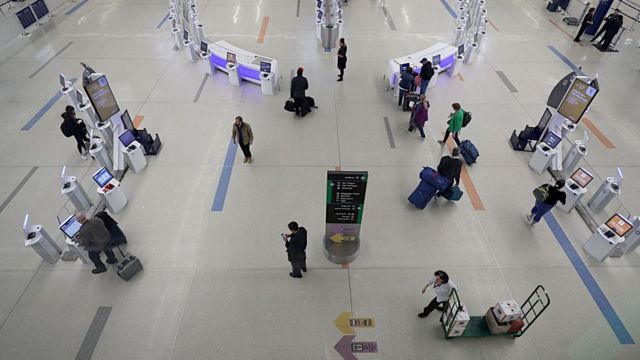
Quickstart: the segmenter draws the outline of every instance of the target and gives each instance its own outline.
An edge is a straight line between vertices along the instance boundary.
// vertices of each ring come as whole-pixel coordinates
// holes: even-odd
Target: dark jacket
[[[611,24],[606,30],[604,36],[605,38],[610,37],[608,38],[613,38],[617,33],[622,26],[623,24],[623,19],[621,14],[617,18],[612,21],[611,20]]]
[[[93,217],[85,222],[81,227],[77,235],[78,243],[88,251],[99,251],[105,248],[111,238],[111,236],[104,224],[102,220],[96,217]]]
[[[308,88],[308,82],[306,78],[301,75],[297,75],[297,76],[293,78],[291,82],[290,93],[290,97],[297,98],[295,97],[304,98],[305,96],[305,92]]]
[[[410,71],[409,72],[405,72],[400,75],[400,78],[399,87],[404,90],[411,90],[414,85],[414,77]]]
[[[450,156],[445,156],[441,158],[441,159],[439,164],[437,168],[437,172],[443,176],[450,180],[452,185],[455,180],[455,184],[459,184],[462,165],[462,161],[458,158],[454,158]]]
[[[584,18],[582,22],[582,25],[585,26],[591,25],[593,22],[593,13],[587,13]]]
[[[554,186],[550,186],[547,198],[542,202],[544,203],[552,206],[556,206],[557,202],[562,202],[560,203],[565,204],[566,200],[566,193],[563,191],[558,189]]]
[[[287,252],[291,255],[304,254],[307,244],[307,233],[305,227],[299,227],[298,231],[291,236],[286,244]]]
[[[344,69],[346,68],[347,58],[346,53],[347,55],[347,47],[346,45],[343,47],[339,47],[338,52],[338,56],[337,65],[338,69]]]
[[[434,71],[430,63],[428,61],[427,63],[423,65],[420,71],[420,77],[424,80],[430,80],[434,74]]]
[[[75,118],[69,113],[66,112],[60,115],[64,119],[63,123],[66,128],[74,135],[72,136],[80,137],[85,136],[87,132],[85,123],[80,119]]]

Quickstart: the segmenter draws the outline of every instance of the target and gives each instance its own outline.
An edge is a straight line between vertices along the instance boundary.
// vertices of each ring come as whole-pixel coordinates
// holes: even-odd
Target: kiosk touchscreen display
[[[135,141],[135,136],[131,130],[125,130],[119,137],[120,142],[122,143],[124,147],[128,147],[131,143]]]
[[[261,72],[270,73],[271,71],[271,64],[270,62],[262,61],[260,63],[260,70]]]
[[[59,74],[59,82],[62,87],[66,89],[66,79],[64,75],[63,74]]]
[[[322,8],[323,2],[322,0],[317,0],[316,3],[317,3],[317,7],[318,9]]]
[[[464,54],[464,48],[465,50],[464,44],[460,44],[462,45],[459,45],[457,49],[458,49],[458,55],[460,55]]]
[[[323,11],[319,10],[317,12],[317,16],[318,20],[322,20],[323,15]]]
[[[570,178],[577,183],[580,187],[585,188],[592,181],[594,177],[589,172],[582,168],[578,168],[571,176]]]
[[[85,91],[89,98],[98,116],[101,121],[107,121],[110,117],[119,112],[119,107],[112,92],[106,77],[104,75],[95,80],[85,86]]]
[[[432,65],[435,66],[439,65],[441,61],[441,55],[436,55],[432,57]]]
[[[226,59],[228,63],[236,63],[236,55],[235,53],[227,52]]]
[[[591,86],[582,80],[576,78],[566,94],[559,107],[557,112],[574,123],[578,123],[594,98],[598,91],[597,88]]]
[[[410,67],[410,63],[403,63],[405,64],[400,64],[400,72],[401,74],[407,71]]]
[[[183,39],[186,43],[189,39],[189,32],[187,30],[183,30]]]
[[[106,168],[102,167],[96,172],[93,176],[94,181],[101,187],[103,187],[113,179],[113,176]]]
[[[121,119],[126,129],[130,129],[130,130],[135,128],[129,115],[128,110],[125,110],[123,114],[121,115]]]
[[[59,228],[68,238],[73,239],[78,233],[82,225],[76,219],[74,215],[72,215],[67,218],[66,218],[62,224],[60,224]]]
[[[476,32],[473,37],[473,41],[476,45],[478,41],[478,33]]]
[[[79,105],[83,105],[84,99],[83,94],[79,91],[81,90],[76,89],[76,98],[78,102]]]
[[[49,14],[49,10],[44,0],[37,0],[31,4],[31,6],[35,14],[38,19],[42,19],[44,17]]]
[[[15,13],[21,25],[25,30],[35,23],[37,20],[34,13],[31,7],[28,6],[20,10]]]
[[[625,218],[619,214],[615,214],[604,224],[608,227],[613,231],[620,237],[624,237],[626,233],[628,233],[633,227],[632,223]]]
[[[557,135],[551,131],[548,131],[543,140],[543,142],[553,149],[555,149],[560,142],[561,142],[561,138]]]
[[[208,43],[201,41],[200,46],[200,51],[205,54],[208,53]]]

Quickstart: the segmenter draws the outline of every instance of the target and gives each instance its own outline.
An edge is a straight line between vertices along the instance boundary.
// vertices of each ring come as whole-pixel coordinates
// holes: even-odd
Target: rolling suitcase
[[[143,266],[139,258],[133,255],[127,253],[126,255],[122,253],[121,249],[118,247],[119,252],[124,258],[114,265],[114,268],[119,277],[126,281],[130,280],[134,275],[143,270]]]
[[[460,152],[464,159],[467,165],[472,165],[472,164],[477,162],[477,159],[479,155],[479,153],[476,147],[469,140],[465,140],[459,145]]]
[[[446,178],[440,174],[432,168],[428,167],[424,167],[419,176],[421,180],[425,181],[433,187],[438,191],[444,191],[449,187],[450,183],[449,179]]]
[[[413,107],[419,100],[419,94],[409,93],[411,94],[405,94],[405,96],[403,100],[403,108],[402,106],[403,111],[410,111]]]
[[[436,192],[435,188],[425,181],[421,181],[417,187],[409,197],[408,196],[408,201],[416,207],[420,209],[424,209],[430,200],[432,199]]]

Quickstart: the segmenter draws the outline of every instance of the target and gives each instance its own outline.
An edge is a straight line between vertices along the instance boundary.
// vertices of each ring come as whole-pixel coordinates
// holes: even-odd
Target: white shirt
[[[435,276],[433,276],[428,280],[427,286],[433,286],[436,296],[437,302],[446,302],[448,299],[452,289],[457,289],[457,285],[456,285],[450,280],[446,283],[438,285],[435,282]]]

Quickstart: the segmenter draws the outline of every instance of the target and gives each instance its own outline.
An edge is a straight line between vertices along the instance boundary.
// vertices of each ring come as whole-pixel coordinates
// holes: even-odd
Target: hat
[[[420,61],[420,63],[426,63],[428,61],[427,58],[422,58]]]

